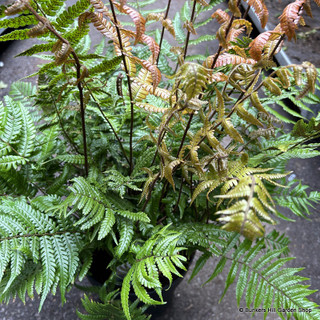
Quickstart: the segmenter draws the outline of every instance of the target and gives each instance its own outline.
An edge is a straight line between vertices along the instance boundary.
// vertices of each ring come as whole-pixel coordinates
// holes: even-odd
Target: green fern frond
[[[48,16],[55,16],[58,11],[64,6],[64,1],[62,0],[46,0],[40,2],[42,9]]]
[[[74,280],[79,264],[78,252],[82,239],[81,234],[73,229],[71,224],[65,221],[62,225],[54,219],[42,212],[35,209],[27,203],[25,199],[15,199],[15,201],[9,199],[1,201],[0,210],[0,253],[1,257],[0,270],[1,277],[0,282],[1,293],[0,300],[7,302],[18,294],[23,300],[26,293],[33,298],[33,286],[41,296],[39,310],[40,310],[47,296],[50,291],[55,292],[56,285],[59,284],[62,302],[65,302],[65,295],[66,289]],[[27,276],[27,287],[25,276]],[[28,266],[33,268],[28,270]]]
[[[7,171],[13,168],[13,169],[17,169],[18,166],[23,165],[27,163],[27,161],[24,157],[13,155],[7,155],[0,158],[0,171]]]
[[[73,167],[69,165],[65,165],[61,173],[54,181],[47,190],[47,193],[53,195],[53,194],[61,196],[65,195],[67,193],[66,186],[67,181],[71,178],[74,172]]]
[[[110,60],[106,60],[102,62],[94,67],[88,70],[90,75],[94,75],[103,72],[108,72],[112,70],[121,63],[122,59],[121,55]]]
[[[16,81],[18,82],[15,82],[11,85],[9,94],[11,98],[12,98],[16,101],[21,101],[23,100],[24,105],[31,105],[33,101],[32,96],[34,96],[37,90],[35,85],[34,85],[30,82]]]
[[[286,314],[288,317],[293,316],[297,319],[318,319],[320,312],[317,304],[307,299],[307,296],[316,291],[307,289],[307,286],[300,283],[308,279],[295,274],[303,269],[301,268],[283,268],[284,265],[293,258],[289,257],[283,258],[279,257],[287,248],[270,250],[261,257],[259,254],[264,245],[264,239],[260,239],[253,247],[250,240],[245,240],[236,248],[231,256],[223,254],[213,274],[209,280],[211,280],[219,274],[225,265],[226,260],[233,261],[228,274],[222,299],[228,288],[235,280],[238,273],[236,292],[236,297],[238,306],[244,294],[245,294],[247,308],[252,308],[252,310],[259,307],[263,309],[265,319],[270,311],[270,308],[274,308],[278,315],[283,319]],[[301,309],[308,309],[308,313],[300,312]]]
[[[124,218],[119,218],[118,226],[118,230],[120,235],[119,243],[117,247],[116,246],[115,254],[120,258],[125,251],[127,251],[131,243],[134,233],[134,227],[133,222],[128,219]]]
[[[181,44],[185,42],[186,36],[186,35],[181,25],[181,19],[180,14],[181,13],[177,12],[173,20],[173,24],[175,32],[177,42]]]
[[[0,42],[3,41],[18,40],[22,40],[27,39],[29,38],[28,33],[29,29],[24,29],[20,30],[15,30],[9,33],[5,34],[1,36],[0,37]]]
[[[66,163],[73,164],[83,165],[85,162],[84,156],[82,155],[74,155],[68,154],[66,155],[58,155],[55,159],[59,160]]]
[[[303,147],[299,148],[295,148],[289,151],[283,152],[272,150],[266,152],[263,158],[260,154],[256,156],[250,158],[250,164],[256,165],[262,162],[266,163],[270,166],[276,167],[278,163],[282,163],[287,161],[291,159],[306,159],[315,157],[320,155],[320,152],[311,148],[306,147]]]
[[[19,108],[19,111],[21,115],[22,121],[22,123],[21,134],[19,138],[19,144],[17,148],[17,152],[23,157],[27,157],[30,155],[34,148],[34,140],[36,133],[35,125],[34,124],[29,112],[26,110],[25,106],[20,103],[16,103],[16,108]]]
[[[30,25],[37,24],[38,22],[38,20],[32,15],[23,15],[21,16],[20,16],[9,19],[0,20],[0,28],[17,28]]]
[[[99,188],[98,184],[91,183],[82,177],[73,178],[73,185],[68,189],[72,192],[68,196],[62,203],[50,208],[50,211],[58,211],[62,215],[66,217],[71,215],[73,212],[81,213],[79,220],[74,223],[75,226],[79,226],[81,230],[86,230],[94,227],[92,235],[98,234],[98,240],[105,238],[110,232],[116,221],[116,215],[119,215],[134,221],[142,221],[149,222],[149,219],[144,212],[132,212],[128,210],[124,199],[121,204],[121,199],[113,196],[107,197]],[[73,208],[68,212],[69,207]]]
[[[306,215],[311,215],[310,208],[316,208],[313,206],[320,202],[320,193],[316,191],[311,191],[309,194],[305,191],[310,187],[303,185],[299,181],[296,185],[294,184],[298,181],[294,180],[289,182],[288,189],[284,189],[279,196],[274,196],[274,199],[278,205],[284,207],[288,208],[296,215],[300,217],[306,218]]]
[[[88,0],[78,0],[76,3],[71,6],[66,8],[62,13],[58,15],[54,24],[54,25],[57,29],[58,30],[62,30],[67,27],[74,23],[75,19],[79,17],[79,15],[85,11],[90,5],[90,1]]]
[[[147,304],[164,304],[161,293],[162,285],[159,279],[159,273],[162,272],[164,276],[166,276],[171,284],[172,278],[172,273],[181,276],[176,267],[186,270],[182,262],[187,259],[179,253],[186,248],[178,248],[176,244],[179,238],[179,233],[168,230],[168,225],[156,233],[141,246],[129,271],[123,281],[121,292],[121,301],[123,309],[127,319],[132,319],[129,310],[129,301],[130,283],[131,283],[135,293],[140,300]],[[156,291],[160,299],[160,302],[151,298],[146,289],[146,288],[153,289]]]
[[[288,237],[285,236],[285,234],[281,234],[275,230],[273,230],[273,231],[265,236],[265,244],[268,249],[274,249],[272,250],[279,249],[283,249],[282,254],[286,256],[290,253],[289,252],[288,246],[290,242]]]
[[[189,41],[189,45],[198,45],[202,43],[203,42],[212,41],[216,39],[216,36],[214,35],[203,35],[199,36],[197,39],[191,40]]]
[[[82,22],[83,23],[74,29],[66,33],[65,33],[64,37],[69,41],[72,46],[77,45],[81,39],[82,39],[88,34],[90,29],[89,25],[89,21],[87,18],[86,20]]]
[[[116,320],[125,320],[126,318],[118,299],[116,299],[116,295],[114,293],[111,297],[108,293],[107,297],[104,296],[99,298],[104,302],[96,302],[90,299],[86,294],[82,300],[82,304],[87,314],[80,313],[77,309],[77,314],[80,319],[85,320],[90,320],[107,319],[105,318]],[[136,303],[130,303],[129,307],[130,313],[133,319],[138,320],[147,320],[150,318],[143,314],[143,310],[138,308]]]
[[[5,96],[5,107],[2,103],[0,107],[3,114],[0,125],[0,168],[6,171],[12,168],[16,169],[18,165],[24,165],[29,161],[28,157],[34,149],[35,127],[29,112],[22,103],[15,101],[10,96]]]
[[[38,44],[34,45],[30,48],[22,52],[17,55],[16,56],[16,57],[23,56],[32,56],[35,54],[42,52],[51,51],[54,44],[54,42],[51,42],[43,44]]]

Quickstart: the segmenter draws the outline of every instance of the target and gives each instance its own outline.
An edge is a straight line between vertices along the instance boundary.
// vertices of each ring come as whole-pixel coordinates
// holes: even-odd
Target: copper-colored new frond
[[[57,50],[55,53],[55,61],[56,65],[60,65],[64,63],[67,59],[70,54],[72,49],[70,45],[65,43],[62,43],[60,50]]]
[[[196,0],[197,3],[199,3],[204,6],[208,6],[209,4],[204,0]]]
[[[237,55],[233,54],[225,53],[221,55],[220,55],[217,60],[214,66],[214,68],[220,67],[223,66],[230,64],[234,65],[241,64],[255,64],[256,62],[255,60],[251,59],[246,59]],[[213,62],[215,58],[215,55],[211,55],[213,56],[209,56],[204,62],[203,65],[207,68],[211,68]]]
[[[30,29],[27,34],[28,34],[29,37],[36,37],[40,35],[45,34],[47,32],[48,32],[47,26],[44,23],[40,22],[38,24]]]
[[[258,61],[261,59],[263,50],[266,44],[269,40],[271,36],[271,35],[275,33],[274,31],[266,31],[257,36],[250,44],[249,47],[250,47],[249,52],[250,56],[254,59]]]
[[[27,8],[26,4],[30,2],[27,0],[17,0],[9,7],[4,11],[5,15],[9,16],[10,15],[14,15],[26,9]]]
[[[172,20],[168,18],[163,20],[162,21],[162,25],[175,39],[175,32],[172,21]]]
[[[160,48],[158,44],[152,37],[145,34],[144,33],[141,37],[141,40],[142,42],[147,44],[152,54],[153,62],[154,64],[157,59],[160,52]]]
[[[108,9],[101,0],[90,0],[91,5],[94,7],[96,11],[102,14],[106,17],[108,17],[112,19],[112,15],[109,11]]]
[[[261,25],[263,28],[265,27],[268,20],[269,14],[268,10],[264,2],[264,0],[248,0],[248,5],[252,7],[259,18]]]
[[[102,13],[96,12],[98,13],[92,13],[90,16],[92,22],[96,29],[105,36],[115,41],[115,40],[117,37],[116,31],[114,26],[108,21],[104,18]]]
[[[120,2],[120,8],[123,8],[124,4],[125,6],[127,2],[127,0],[119,0]]]
[[[124,5],[122,6],[117,3],[113,1],[112,0],[113,3],[120,12],[125,13],[129,15],[133,21],[136,27],[136,32],[135,43],[133,44],[137,44],[141,39],[141,36],[144,34],[145,30],[145,25],[146,21],[142,15],[138,12],[130,7],[126,5]]]
[[[153,13],[149,13],[146,18],[146,22],[151,21],[162,21],[164,18],[164,14],[162,13],[155,13],[151,12]]]
[[[229,14],[224,11],[220,9],[217,9],[212,15],[211,17],[214,19],[214,18],[219,22],[217,23],[222,24],[229,21],[230,19],[230,18]]]
[[[144,68],[150,72],[152,77],[153,85],[153,90],[155,90],[161,80],[161,73],[157,66],[153,64],[146,60],[143,60],[133,56],[129,56],[129,59],[139,64]]]
[[[280,19],[280,23],[282,31],[287,35],[289,41],[293,38],[296,40],[295,30],[297,29],[301,18],[301,16],[303,9],[303,5],[305,2],[305,0],[296,0],[295,2],[288,5],[284,10],[282,14],[279,19]]]
[[[239,36],[241,34],[245,31],[245,27],[241,27],[237,29],[233,28],[229,30],[231,31],[228,32],[227,42],[229,43],[231,41],[236,41],[236,40]]]

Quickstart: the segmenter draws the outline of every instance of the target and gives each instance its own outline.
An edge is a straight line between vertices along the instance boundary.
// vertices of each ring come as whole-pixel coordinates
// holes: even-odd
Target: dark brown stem
[[[156,61],[156,64],[158,64],[161,51],[162,44],[164,36],[164,32],[165,30],[164,25],[162,28],[160,40],[159,45],[159,54]],[[168,2],[166,12],[164,18],[164,20],[167,19],[169,12],[171,4],[171,0],[168,0]]]
[[[191,173],[190,180],[190,198],[192,198],[193,192],[193,173]],[[194,205],[194,201],[192,204],[193,208],[194,207],[196,219],[198,222],[199,213],[197,208],[198,207]]]
[[[59,123],[63,132],[64,136],[66,137],[70,144],[78,154],[81,154],[79,150],[65,130],[64,127],[60,114],[60,111],[59,111],[55,101],[49,90],[49,93],[51,97],[57,114],[59,121]]]
[[[181,196],[184,183],[184,179],[181,180],[181,185],[180,185],[178,197],[175,207],[173,208],[173,212],[175,212],[178,208],[178,207],[180,200]]]
[[[219,45],[219,47],[212,63],[211,68],[212,69],[213,69],[222,50],[223,49],[221,45]],[[235,18],[235,17],[233,14],[226,29],[226,33],[225,31],[226,39],[231,28],[233,22]],[[238,0],[237,4],[238,8],[241,2],[241,0]]]
[[[129,159],[130,165],[130,175],[133,170],[133,135],[134,115],[133,94],[132,95],[131,81],[127,65],[123,48],[122,39],[118,23],[117,17],[115,11],[114,6],[111,0],[109,0],[110,5],[114,21],[114,23],[117,33],[119,44],[120,49],[121,51],[122,59],[127,79],[128,85],[128,89],[130,101],[131,118],[130,121],[130,139],[129,143],[130,147],[130,157],[129,155],[130,161]]]
[[[85,115],[85,110],[84,106],[83,93],[82,84],[79,80],[81,76],[81,64],[77,55],[73,49],[70,45],[69,41],[63,38],[52,26],[48,20],[44,17],[40,15],[33,9],[31,5],[27,4],[27,7],[30,12],[35,16],[37,20],[43,23],[51,33],[52,33],[62,42],[70,46],[71,48],[71,54],[75,60],[77,73],[77,85],[79,93],[80,99],[81,118],[82,126],[83,143],[84,151],[85,163],[85,167],[86,177],[88,174],[89,169],[88,162],[87,147],[86,138]]]
[[[206,197],[206,217],[207,215],[206,222],[208,225],[210,217],[209,204],[208,197]]]
[[[283,40],[284,40],[285,34],[282,34],[279,40],[275,46],[271,54],[270,55],[270,59],[275,55],[276,51],[280,45]]]
[[[185,44],[184,51],[183,59],[185,60],[187,52],[189,41],[190,35],[190,31],[188,30]],[[191,25],[192,24],[194,19],[196,6],[197,2],[198,1],[193,1],[193,5],[190,21]]]
[[[101,114],[105,120],[109,125],[119,144],[123,154],[125,158],[129,165],[130,167],[130,162],[128,158],[125,150],[122,143],[120,138],[116,132],[114,128],[108,118],[104,113],[101,107],[97,101],[93,94],[87,86],[86,84],[86,86],[90,93],[90,95],[97,105],[98,108]]]
[[[245,19],[246,19],[247,16],[251,7],[251,6],[248,5],[244,13],[242,18]]]
[[[178,157],[180,152],[182,148],[186,137],[189,129],[191,125],[192,120],[194,115],[194,113],[192,113],[189,118],[189,120],[186,127],[181,141],[178,152],[177,151],[177,156],[175,157]]]
[[[82,83],[81,81],[77,81],[77,85],[79,93],[80,101],[81,121],[82,129],[83,145],[84,149],[85,167],[86,176],[88,176],[89,167],[88,162],[87,146],[86,135],[85,114],[85,109],[84,105],[83,92]],[[76,63],[77,79],[77,80],[80,79],[81,75],[81,65],[79,60],[75,52],[73,50],[71,53],[74,58]]]

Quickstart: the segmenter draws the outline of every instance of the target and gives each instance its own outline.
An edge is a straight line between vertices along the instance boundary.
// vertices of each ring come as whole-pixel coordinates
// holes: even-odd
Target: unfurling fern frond
[[[25,295],[28,294],[32,299],[34,296],[34,287],[41,298],[39,308],[40,310],[47,296],[50,291],[55,292],[57,284],[59,284],[62,302],[65,302],[65,293],[68,286],[73,282],[80,263],[78,255],[83,246],[81,233],[73,228],[71,223],[66,220],[62,223],[42,212],[33,208],[24,198],[12,200],[8,199],[2,201],[0,207],[0,253],[1,257],[0,270],[1,277],[0,284],[1,291],[0,300],[7,302],[18,295],[21,300],[25,302]]]
[[[276,33],[273,31],[267,31],[260,34],[251,42],[249,46],[250,48],[249,53],[251,57],[257,61],[258,61],[261,59],[263,50],[266,44],[269,40],[272,35]]]
[[[46,33],[49,31],[44,23],[40,22],[37,25],[28,30],[28,31],[27,35],[32,38],[33,37],[37,37]]]
[[[135,259],[132,264],[130,269],[124,279],[122,284],[121,295],[121,301],[123,310],[128,320],[132,319],[131,316],[129,306],[129,295],[131,284],[138,299],[147,304],[151,304],[155,305],[164,304],[161,292],[163,286],[159,278],[159,274],[161,273],[167,278],[171,286],[172,278],[172,273],[178,276],[182,276],[177,269],[177,267],[181,269],[186,270],[182,262],[187,260],[185,257],[179,253],[186,248],[177,247],[177,242],[179,238],[180,234],[174,231],[167,230],[170,225],[168,225],[156,233],[141,246],[136,254]],[[160,301],[152,299],[146,289],[154,289],[157,293],[160,299]],[[132,245],[132,251],[135,250],[134,245]]]
[[[238,1],[236,0],[232,0],[228,1],[228,7],[233,15],[236,17],[241,17],[241,12],[238,6]]]
[[[301,268],[288,268],[282,267],[288,262],[294,258],[288,257],[280,257],[286,251],[286,247],[280,249],[268,250],[264,255],[260,256],[259,254],[264,246],[264,239],[259,240],[256,244],[252,245],[251,241],[247,239],[234,250],[231,256],[227,255],[231,248],[221,255],[221,258],[216,267],[212,275],[208,281],[212,280],[222,271],[226,264],[227,260],[231,260],[232,262],[227,278],[224,291],[220,300],[221,300],[230,286],[236,279],[238,274],[236,289],[236,296],[238,307],[243,296],[245,295],[246,305],[253,313],[255,309],[263,310],[265,320],[272,307],[282,319],[293,317],[299,320],[315,320],[319,318],[320,312],[318,305],[306,298],[316,290],[309,290],[307,286],[300,283],[309,279],[295,274],[303,269]],[[301,310],[307,310],[307,312],[301,312]]]
[[[52,50],[55,54],[55,63],[56,65],[60,65],[66,62],[72,50],[72,48],[69,43],[62,43],[59,39],[54,46]]]
[[[182,65],[178,71],[175,77],[176,87],[182,90],[182,92],[186,94],[187,101],[191,100],[192,98],[196,98],[202,91],[202,90],[206,88],[206,83],[207,85],[209,75],[211,75],[211,70],[207,69],[200,65],[195,63],[187,62]]]

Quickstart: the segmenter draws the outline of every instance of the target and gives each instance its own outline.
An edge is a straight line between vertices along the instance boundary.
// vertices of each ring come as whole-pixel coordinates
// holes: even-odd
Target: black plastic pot
[[[90,283],[94,286],[102,286],[105,281],[111,276],[111,271],[107,269],[107,267],[111,260],[111,256],[105,251],[101,250],[96,250],[93,255],[93,262],[88,276],[87,277]],[[152,315],[152,319],[159,319],[167,309],[170,305],[173,300],[175,290],[184,278],[173,275],[173,280],[171,286],[170,285],[168,279],[160,275],[160,280],[163,286],[163,292],[162,290],[163,300],[167,303],[163,305],[152,305],[148,307],[147,312],[148,314]],[[126,273],[130,266],[125,265],[119,268],[119,272],[117,272],[117,276],[116,287],[120,288]],[[159,300],[159,297],[155,290],[149,289],[148,293],[152,299]],[[137,297],[132,289],[129,294],[129,301],[134,302],[137,298]],[[188,269],[194,257],[193,253],[187,263],[186,268]],[[180,273],[183,277],[187,271],[181,270]],[[141,306],[143,305],[141,302]]]

